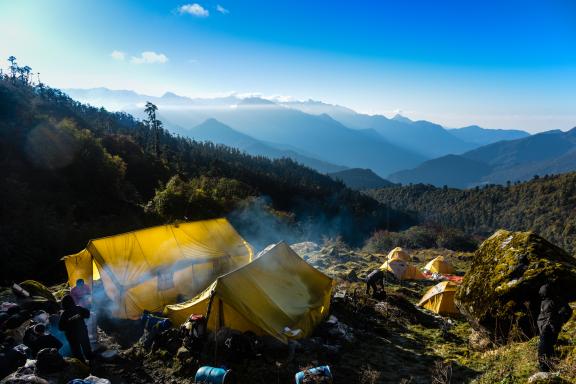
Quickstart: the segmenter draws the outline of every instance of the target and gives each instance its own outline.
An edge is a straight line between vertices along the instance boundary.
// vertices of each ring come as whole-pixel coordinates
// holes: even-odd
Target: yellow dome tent
[[[250,263],[217,279],[210,287],[196,297],[182,304],[168,305],[165,309],[165,315],[169,317],[174,324],[182,324],[191,314],[204,314],[208,320],[208,329],[215,330],[226,327],[240,331],[251,331],[259,335],[268,334],[286,343],[290,338],[307,337],[328,313],[330,302],[333,280],[304,261],[286,243],[282,242],[277,244],[257,257]]]
[[[449,274],[453,274],[455,271],[452,265],[446,261],[443,256],[438,256],[426,264],[424,269],[432,273]]]
[[[113,315],[119,318],[137,319],[144,310],[162,311],[165,305],[175,303],[179,295],[191,297],[202,291],[217,277],[249,262],[252,258],[252,250],[249,245],[235,230],[226,219],[218,219],[159,226],[93,240],[81,252],[63,258],[68,274],[70,286],[74,286],[77,279],[82,278],[88,284],[97,279],[101,279],[106,293],[115,305]]]
[[[419,269],[414,266],[403,260],[398,258],[394,258],[383,263],[379,270],[388,271],[394,274],[398,280],[418,280],[425,279],[425,276],[421,273]]]
[[[400,247],[397,247],[392,250],[389,253],[386,258],[387,260],[398,259],[408,262],[410,262],[411,258],[409,254]]]
[[[417,305],[439,314],[441,315],[460,314],[454,302],[454,297],[458,286],[452,282],[448,281],[443,281],[432,287],[425,294]]]

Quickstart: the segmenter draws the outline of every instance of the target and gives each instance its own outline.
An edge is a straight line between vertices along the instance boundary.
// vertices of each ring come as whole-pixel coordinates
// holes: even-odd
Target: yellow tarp
[[[408,262],[410,262],[411,258],[409,254],[400,247],[397,247],[392,250],[389,253],[386,258],[387,260],[398,259]]]
[[[388,271],[394,274],[398,280],[416,280],[425,279],[425,276],[421,273],[419,269],[405,261],[398,258],[394,258],[383,263],[379,270]]]
[[[418,305],[441,315],[460,314],[454,302],[454,297],[457,289],[457,285],[449,281],[444,281],[430,288],[419,302]]]
[[[215,330],[225,327],[241,331],[251,331],[259,335],[269,334],[286,343],[290,338],[299,338],[309,336],[314,328],[328,314],[333,280],[304,261],[284,242],[277,244],[245,266],[218,278],[211,286],[195,298],[184,303],[166,306],[165,313],[175,324],[181,324],[192,314],[208,314],[208,329]],[[284,330],[286,326],[297,333],[289,336]]]
[[[75,285],[77,278],[83,278],[87,283],[100,276],[108,297],[117,305],[114,312],[115,317],[137,319],[144,310],[161,311],[165,305],[176,303],[178,297],[192,297],[202,291],[217,277],[249,262],[252,258],[252,251],[249,245],[234,229],[225,218],[202,221],[159,226],[93,240],[89,242],[85,250],[64,258],[71,286]]]
[[[449,274],[453,274],[455,271],[452,265],[446,261],[443,256],[439,256],[427,263],[424,269],[432,273]]]

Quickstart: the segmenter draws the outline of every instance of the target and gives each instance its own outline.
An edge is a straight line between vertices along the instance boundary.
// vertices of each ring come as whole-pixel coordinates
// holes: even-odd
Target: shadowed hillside
[[[2,279],[28,277],[52,280],[60,277],[55,272],[61,273],[59,258],[82,249],[88,239],[169,221],[199,219],[231,214],[241,231],[248,224],[247,234],[257,236],[259,232],[250,223],[263,223],[262,215],[285,230],[290,230],[293,237],[305,230],[308,235],[342,235],[349,241],[360,241],[378,227],[402,228],[411,223],[411,219],[401,213],[390,211],[372,199],[346,188],[343,184],[288,159],[272,160],[262,157],[253,157],[228,147],[173,136],[163,129],[159,121],[152,119],[141,122],[124,113],[112,113],[76,102],[58,90],[41,85],[33,86],[25,79],[5,78],[0,83],[0,169],[3,175],[0,184]],[[268,241],[278,236],[267,222]]]

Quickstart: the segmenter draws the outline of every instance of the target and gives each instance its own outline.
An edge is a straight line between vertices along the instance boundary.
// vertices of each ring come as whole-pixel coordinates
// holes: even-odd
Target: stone
[[[36,367],[36,371],[39,375],[48,374],[61,371],[66,367],[66,363],[63,357],[59,354],[57,349],[53,348],[46,348],[39,351],[37,357]]]
[[[1,384],[50,384],[47,380],[33,374],[26,374],[22,375],[17,373],[13,373],[0,381]]]
[[[180,360],[182,361],[187,359],[191,357],[190,351],[187,348],[183,346],[179,348],[176,354],[176,357]]]
[[[528,379],[527,384],[552,384],[556,383],[559,384],[567,382],[560,378],[559,373],[555,372],[537,372]]]
[[[493,347],[493,345],[489,337],[487,337],[484,333],[474,330],[473,329],[469,336],[468,341],[468,348],[473,351],[481,352],[485,352]]]
[[[475,255],[471,266],[455,296],[456,305],[474,329],[489,337],[493,341],[500,344],[530,338],[538,334],[536,322],[540,306],[539,288],[546,283],[551,284],[557,292],[564,294],[568,301],[576,301],[576,259],[560,248],[531,232],[514,232],[499,230],[481,244]]]

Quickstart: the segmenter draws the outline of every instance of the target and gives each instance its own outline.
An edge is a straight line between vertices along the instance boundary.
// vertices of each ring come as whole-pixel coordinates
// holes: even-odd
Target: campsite
[[[0,0],[0,384],[576,384],[576,2],[507,0],[430,1],[226,0]]]
[[[35,360],[6,378],[3,383],[32,382],[32,377],[52,383],[65,382],[82,375],[108,380],[113,383],[174,382],[261,383],[316,382],[352,383],[429,383],[431,377],[439,383],[460,382],[491,383],[496,374],[515,379],[530,376],[535,362],[520,357],[522,349],[534,350],[534,339],[523,338],[500,344],[478,330],[459,312],[456,294],[471,267],[474,254],[442,250],[407,250],[396,246],[386,255],[351,249],[337,241],[328,241],[323,245],[307,242],[289,245],[282,241],[260,250],[254,248],[239,235],[225,218],[153,227],[89,241],[83,251],[61,258],[69,277],[69,282],[48,289],[36,282],[23,282],[17,287],[29,291],[26,297],[13,287],[2,294],[2,300],[15,302],[37,316],[19,326],[26,328],[37,321],[39,313],[55,313],[48,303],[55,303],[82,279],[90,287],[92,313],[95,319],[90,341],[98,357],[90,361],[90,368],[66,356],[64,366],[43,372]],[[567,353],[559,368],[568,383],[572,373],[571,340],[576,334],[576,318],[561,335],[562,353]],[[364,279],[371,270],[383,271],[384,291],[370,296],[364,292]]]

